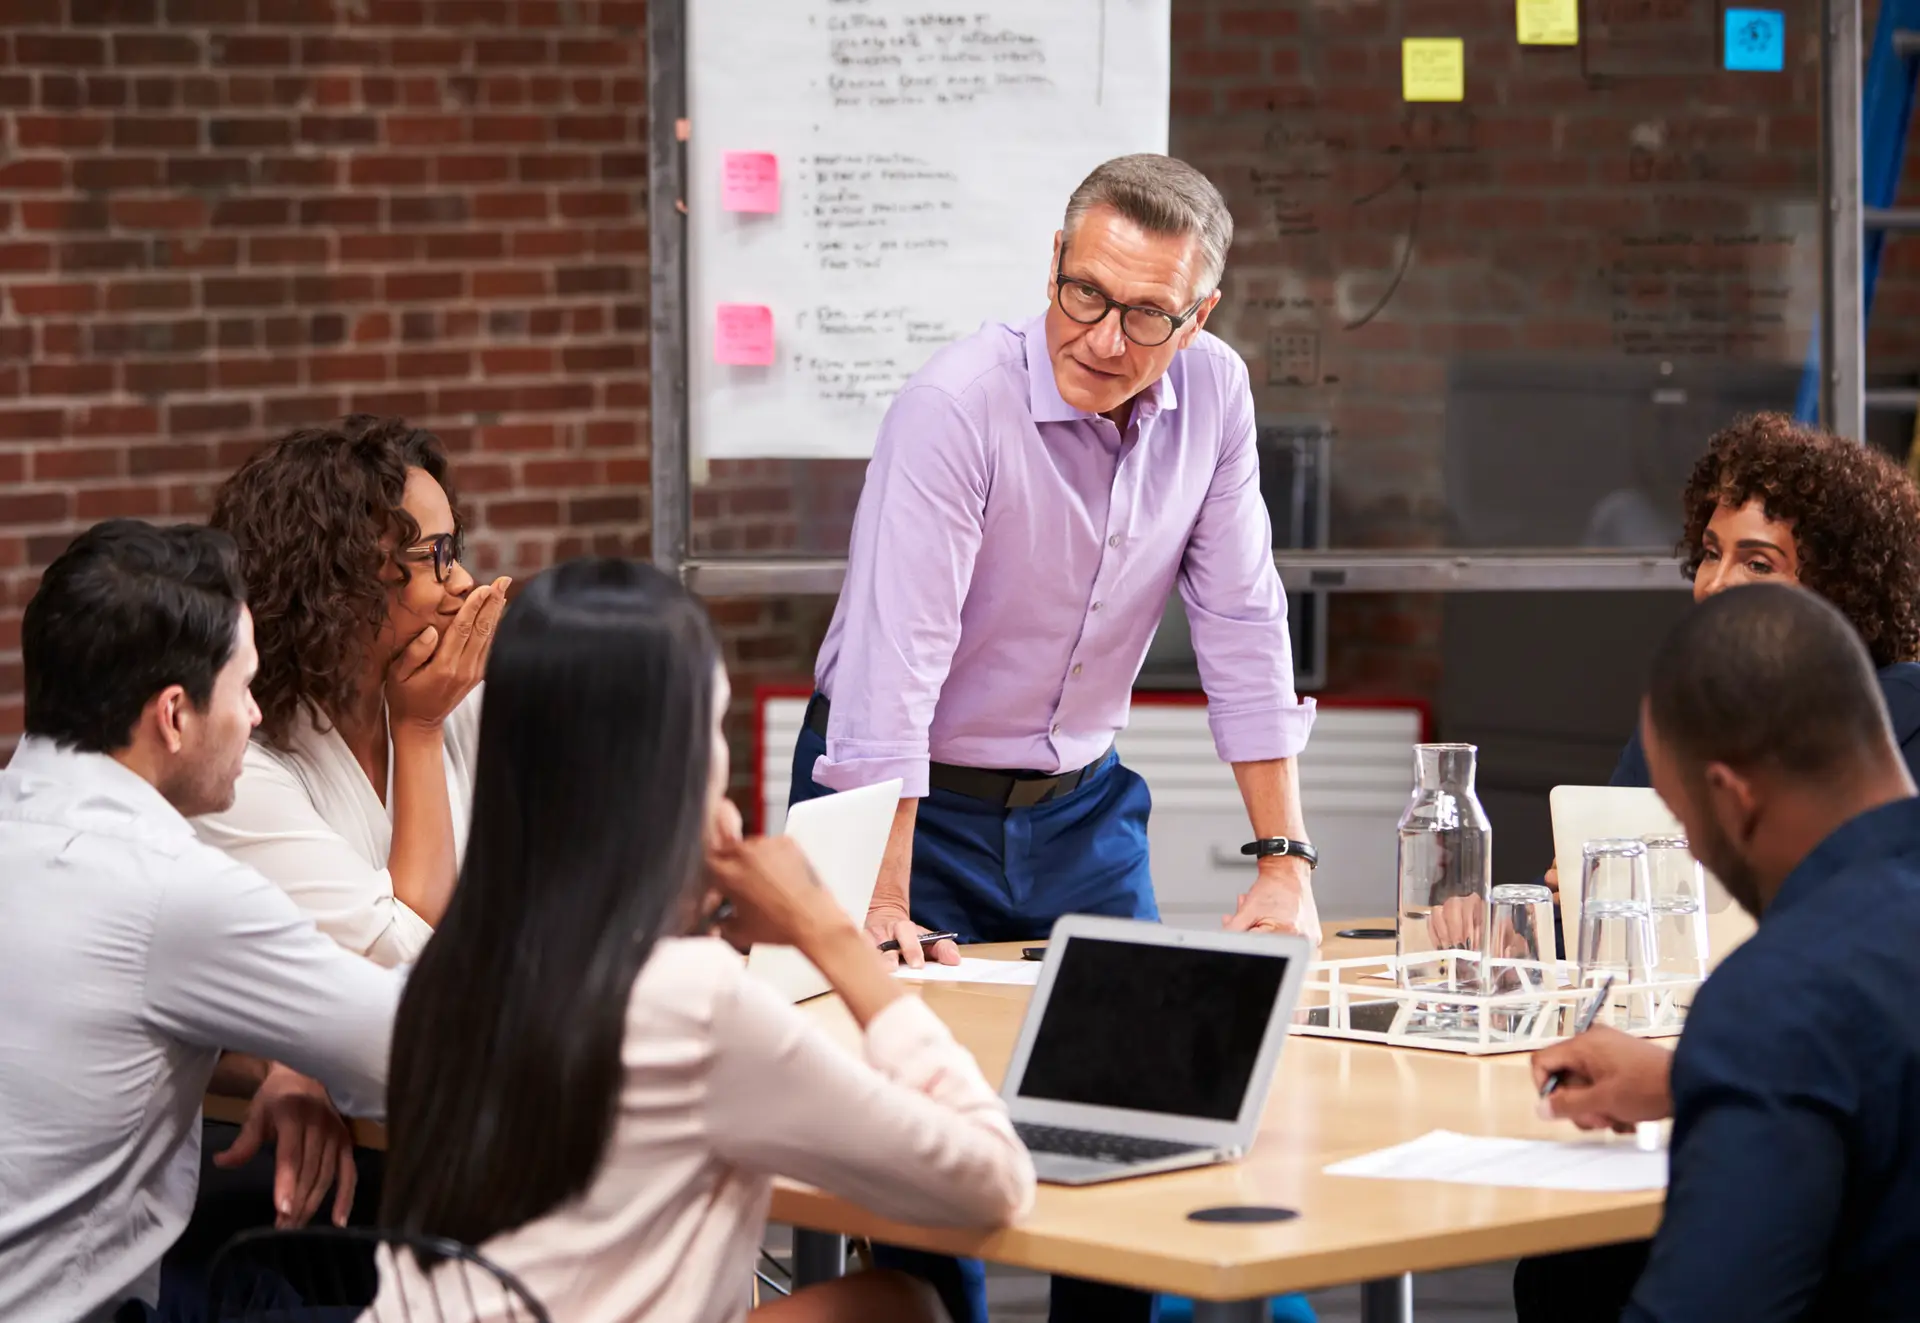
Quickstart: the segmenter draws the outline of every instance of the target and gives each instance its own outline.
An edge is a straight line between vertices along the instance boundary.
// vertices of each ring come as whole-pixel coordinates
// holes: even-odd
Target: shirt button
[[[1117,547],[1121,541],[1121,535],[1114,534],[1109,537],[1108,542],[1109,547]]]
[[[1102,606],[1102,602],[1096,601],[1091,604],[1090,611],[1095,612],[1100,610]]]
[[[1077,676],[1081,674],[1083,668],[1082,664],[1075,663],[1070,671],[1072,675]]]
[[[1060,724],[1056,723],[1051,727],[1051,735],[1058,736],[1061,732],[1061,728]]]

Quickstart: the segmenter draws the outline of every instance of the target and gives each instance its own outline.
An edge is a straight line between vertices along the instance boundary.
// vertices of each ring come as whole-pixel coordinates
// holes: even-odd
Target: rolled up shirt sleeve
[[[1220,758],[1230,764],[1293,757],[1307,745],[1316,705],[1295,695],[1286,598],[1273,560],[1271,523],[1261,494],[1253,403],[1244,364],[1234,358],[1214,360],[1226,378],[1220,385],[1226,408],[1222,454],[1189,539],[1178,580],[1208,707],[1210,729]]]
[[[815,763],[814,780],[835,790],[848,790],[900,777],[903,797],[920,798],[929,793],[929,729],[960,638],[961,613],[983,536],[988,479],[983,428],[960,401],[934,386],[910,386],[895,399],[881,426],[856,518],[843,594],[844,642],[834,680],[826,754]]]

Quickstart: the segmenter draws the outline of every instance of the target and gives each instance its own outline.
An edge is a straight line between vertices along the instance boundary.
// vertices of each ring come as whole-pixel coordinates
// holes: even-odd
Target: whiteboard
[[[943,9],[935,0],[696,0],[688,5],[689,141],[689,377],[693,449],[703,457],[866,457],[891,396],[936,348],[991,321],[1017,322],[1040,312],[1050,294],[1050,246],[1071,191],[1094,166],[1117,155],[1167,150],[1170,0],[980,0]],[[722,208],[723,168],[729,152],[770,152],[779,159],[780,208],[772,213],[729,212]],[[766,366],[716,363],[716,326],[720,305],[765,305],[773,313],[773,362]]]

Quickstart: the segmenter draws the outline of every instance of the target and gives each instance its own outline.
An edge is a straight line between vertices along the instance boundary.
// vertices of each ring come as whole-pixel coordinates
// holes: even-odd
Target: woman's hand
[[[1543,880],[1548,889],[1557,895],[1559,891],[1559,880],[1556,861],[1546,870]]]
[[[468,594],[454,620],[444,633],[432,625],[421,631],[388,667],[385,689],[391,724],[436,729],[482,680],[511,579],[503,577],[491,584],[478,586]]]
[[[885,1007],[902,995],[903,989],[832,894],[820,886],[799,847],[788,836],[751,838],[710,856],[708,866],[713,886],[731,904],[732,914],[719,922],[722,935],[739,950],[757,943],[785,944],[798,948],[827,979],[857,1023],[864,1028]]]
[[[853,923],[830,893],[820,886],[800,848],[789,837],[775,836],[738,841],[710,853],[708,864],[710,884],[732,907],[732,915],[720,923],[722,934],[734,945],[743,949],[756,942],[794,945],[805,952],[841,930],[852,930]]]

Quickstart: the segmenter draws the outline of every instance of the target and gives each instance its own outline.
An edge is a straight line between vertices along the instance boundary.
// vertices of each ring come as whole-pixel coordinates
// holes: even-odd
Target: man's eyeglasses
[[[436,582],[444,584],[459,560],[463,550],[457,535],[449,533],[440,533],[424,539],[404,554],[403,559],[413,563],[430,563]]]
[[[1128,340],[1142,347],[1157,347],[1164,344],[1193,317],[1207,297],[1204,293],[1185,313],[1176,315],[1154,308],[1125,304],[1111,298],[1096,286],[1064,274],[1065,244],[1056,271],[1056,297],[1061,309],[1071,320],[1083,325],[1097,325],[1115,308],[1121,312],[1121,329]]]

